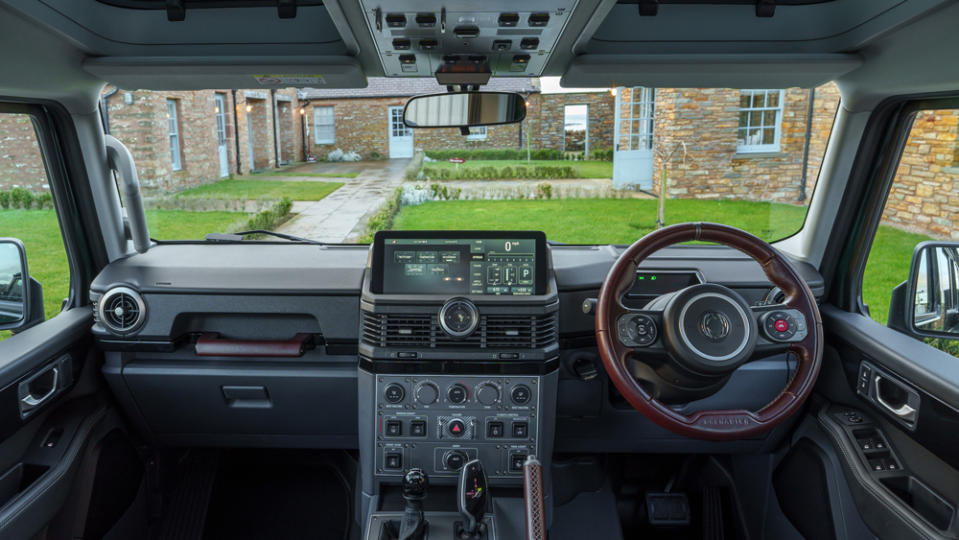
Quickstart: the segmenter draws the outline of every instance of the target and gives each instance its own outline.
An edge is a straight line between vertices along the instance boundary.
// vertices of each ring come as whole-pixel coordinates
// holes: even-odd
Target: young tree
[[[661,161],[661,169],[658,198],[657,228],[661,228],[666,225],[665,216],[665,201],[667,197],[668,183],[668,174],[670,163],[678,154],[678,150],[682,150],[682,166],[685,167],[687,156],[687,147],[685,141],[680,140],[674,143],[671,141],[664,141],[660,144],[657,144],[654,151]]]

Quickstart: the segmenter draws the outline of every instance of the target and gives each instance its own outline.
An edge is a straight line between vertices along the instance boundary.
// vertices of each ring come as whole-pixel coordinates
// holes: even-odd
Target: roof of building
[[[300,98],[305,99],[369,98],[408,96],[446,92],[446,87],[439,84],[432,78],[401,78],[369,77],[367,88],[336,89],[308,88],[300,89]],[[489,84],[482,86],[480,90],[491,91],[501,91],[527,93],[539,92],[538,84],[534,84],[533,79],[526,77],[503,77],[490,79]]]

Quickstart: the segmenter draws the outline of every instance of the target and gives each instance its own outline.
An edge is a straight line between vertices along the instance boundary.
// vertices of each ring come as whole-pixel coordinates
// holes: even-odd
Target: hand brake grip
[[[534,457],[530,455],[524,464],[523,470],[524,476],[524,495],[526,522],[526,540],[546,540],[546,529],[544,495],[544,491],[541,462]]]

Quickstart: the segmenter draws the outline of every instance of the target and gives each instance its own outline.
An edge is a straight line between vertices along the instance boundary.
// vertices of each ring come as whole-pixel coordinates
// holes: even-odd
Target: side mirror
[[[918,244],[914,250],[908,281],[895,288],[891,301],[889,326],[905,333],[919,337],[943,338],[959,340],[959,242],[945,242],[931,241]]]
[[[410,99],[405,106],[403,114],[404,123],[409,127],[418,128],[426,127],[431,128],[467,128],[471,126],[482,126],[517,123],[522,121],[526,115],[525,100],[521,94],[504,92],[460,92],[417,96]]]
[[[24,246],[20,240],[11,238],[0,238],[0,330],[21,330],[43,321],[43,303],[42,290],[38,282],[29,277]]]

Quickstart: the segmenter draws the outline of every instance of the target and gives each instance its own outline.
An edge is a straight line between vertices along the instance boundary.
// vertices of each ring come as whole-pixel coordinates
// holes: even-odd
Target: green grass
[[[561,242],[590,244],[603,243],[629,244],[655,228],[657,201],[650,199],[564,199],[566,200],[460,201],[430,202],[422,205],[403,208],[396,217],[393,225],[393,229],[528,229],[545,231],[549,239]],[[792,234],[802,226],[805,213],[805,207],[764,202],[734,201],[672,200],[666,203],[666,223],[678,223],[690,221],[716,221],[745,229],[767,240],[775,240]]]
[[[925,235],[907,232],[888,226],[880,226],[872,246],[865,270],[863,282],[863,301],[868,306],[872,318],[883,325],[887,324],[892,289],[908,279],[913,250],[917,243],[932,239]]]
[[[612,178],[612,172],[613,166],[612,162],[602,161],[579,161],[557,160],[533,160],[528,164],[533,167],[538,166],[571,166],[576,170],[579,178]],[[527,160],[469,160],[465,163],[459,164],[460,168],[469,168],[492,167],[500,168],[507,167],[527,166]],[[455,169],[456,165],[447,161],[425,162],[424,166],[430,167]]]
[[[358,176],[359,172],[327,173],[306,172],[284,171],[278,171],[280,172],[258,173],[254,173],[254,176],[279,177],[306,177],[329,178],[354,178]]]
[[[202,240],[207,233],[225,232],[249,216],[243,213],[221,211],[203,212],[194,212],[178,210],[147,210],[147,224],[151,237],[158,240]]]
[[[305,200],[314,201],[322,199],[344,184],[337,182],[300,182],[249,180],[223,180],[218,182],[207,184],[178,193],[176,197],[239,200],[274,199],[280,199],[285,196],[293,200],[301,201]]]

